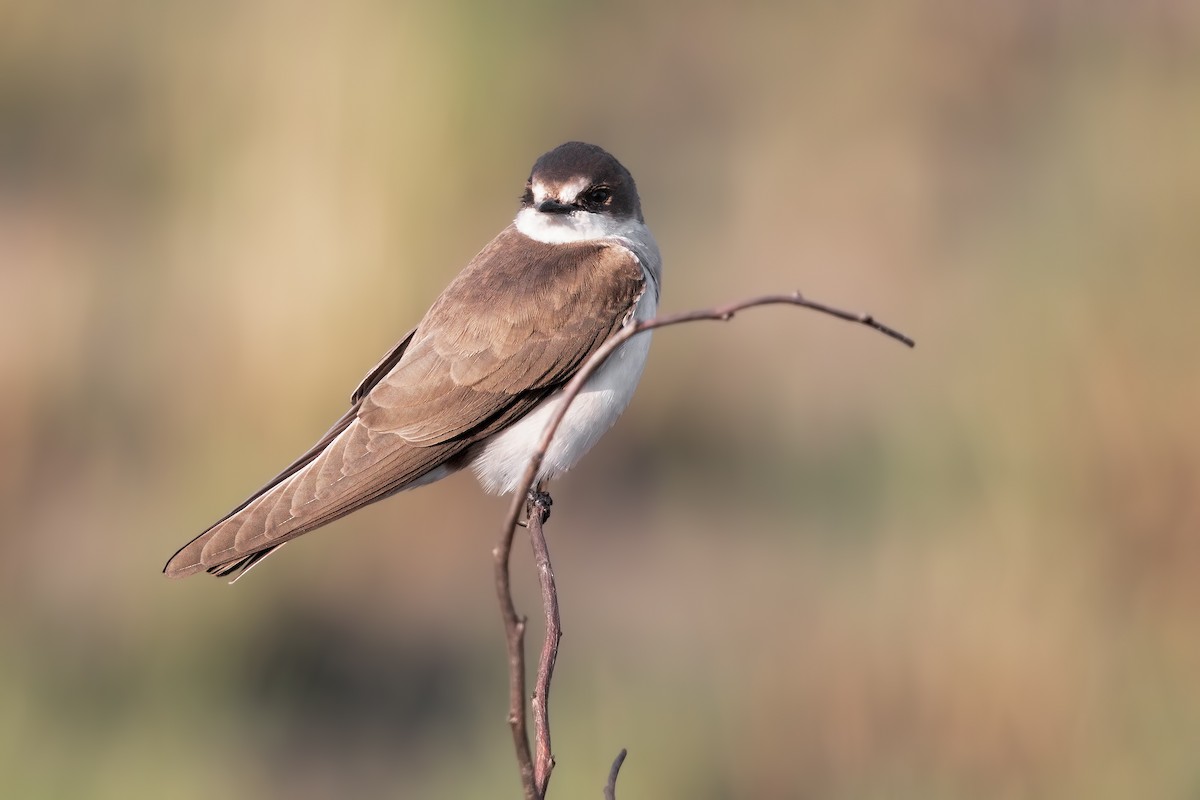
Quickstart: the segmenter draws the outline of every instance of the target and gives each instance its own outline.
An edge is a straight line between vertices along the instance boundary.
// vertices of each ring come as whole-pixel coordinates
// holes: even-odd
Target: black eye
[[[529,206],[533,204],[533,193],[531,184],[527,184],[521,199],[522,206]]]
[[[612,193],[609,188],[602,186],[598,186],[589,190],[584,194],[583,199],[586,205],[596,207],[605,205],[609,203],[612,197]]]

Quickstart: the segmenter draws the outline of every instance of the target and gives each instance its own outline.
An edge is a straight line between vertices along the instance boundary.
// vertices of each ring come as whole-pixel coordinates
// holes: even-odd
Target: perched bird
[[[352,395],[350,408],[314,446],[267,484],[172,556],[163,572],[178,578],[206,570],[222,577],[247,569],[284,543],[394,493],[424,485],[470,466],[487,492],[510,493],[516,489],[546,423],[559,404],[562,388],[601,344],[623,326],[655,316],[661,283],[661,255],[644,219],[633,176],[611,154],[594,145],[570,141],[541,156],[533,166],[515,220],[484,247],[438,297],[421,321],[372,369]],[[640,378],[650,344],[649,331],[628,341],[590,378],[564,418],[536,478],[540,483],[572,467],[595,443],[627,406]]]

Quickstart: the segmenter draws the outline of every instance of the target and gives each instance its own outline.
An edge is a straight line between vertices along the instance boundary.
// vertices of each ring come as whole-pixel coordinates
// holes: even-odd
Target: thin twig
[[[509,569],[509,561],[515,525],[509,525],[501,542],[493,551],[495,584],[505,628],[507,652],[509,665],[509,708],[508,721],[512,734],[525,800],[541,800],[536,791],[534,775],[526,724],[525,692],[524,636],[526,619],[517,615],[511,592]]]
[[[622,765],[628,752],[623,747],[614,760],[604,789],[604,800],[615,800],[616,796],[616,782]]]
[[[555,762],[552,754],[548,711],[549,693],[557,655],[558,645],[562,635],[556,585],[543,528],[548,508],[539,498],[530,503],[527,524],[540,584],[546,627],[531,704],[534,726],[534,769],[535,785],[540,797],[544,797]]]
[[[591,355],[563,390],[558,408],[547,424],[514,495],[504,525],[500,543],[493,551],[496,589],[505,626],[510,672],[510,705],[509,720],[526,800],[542,800],[545,783],[537,781],[531,756],[526,724],[523,638],[525,622],[515,611],[509,577],[509,562],[513,539],[521,511],[551,442],[568,409],[586,382],[612,353],[634,336],[653,329],[699,320],[727,321],[740,311],[753,307],[776,304],[787,304],[806,308],[869,327],[910,347],[916,346],[912,339],[866,314],[853,313],[807,299],[798,291],[788,295],[767,295],[711,308],[663,316],[626,326],[612,336]],[[552,657],[546,665],[546,647],[550,640],[549,627],[539,667],[538,686],[545,685],[546,692],[541,695],[540,709],[535,709],[535,735],[540,753],[551,754],[546,702],[553,665]],[[549,586],[554,614],[557,620],[557,603],[551,574]],[[543,581],[543,601],[548,620],[551,612],[550,603],[547,599],[547,585]],[[553,762],[551,757],[543,781],[548,781]],[[532,530],[534,514],[530,514],[530,526]],[[554,640],[555,654],[557,646],[557,633]]]
[[[527,494],[534,482],[550,443],[567,411],[587,380],[617,348],[637,334],[654,329],[687,322],[705,320],[728,321],[738,312],[752,307],[775,304],[788,304],[807,308],[845,320],[868,326],[911,347],[916,346],[912,339],[890,327],[878,322],[870,315],[849,312],[806,299],[798,292],[786,295],[767,295],[721,306],[663,316],[624,327],[611,337],[593,353],[563,390],[561,402],[555,413],[547,423],[538,445],[515,492],[504,527],[502,545],[511,550],[511,539]]]

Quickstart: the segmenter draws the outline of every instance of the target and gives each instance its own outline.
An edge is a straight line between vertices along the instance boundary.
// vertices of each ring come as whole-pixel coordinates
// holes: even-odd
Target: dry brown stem
[[[610,769],[610,772],[604,788],[604,796],[605,800],[615,800],[616,794],[616,782],[622,765],[628,752],[623,747],[616,757]]]
[[[556,588],[542,527],[549,507],[529,494],[550,444],[567,411],[587,380],[615,350],[634,336],[653,329],[700,320],[727,321],[740,311],[757,306],[784,304],[806,308],[869,327],[912,348],[916,344],[909,337],[877,321],[870,315],[849,312],[807,299],[798,291],[791,294],[762,296],[720,306],[659,317],[624,327],[605,342],[583,365],[563,390],[561,403],[546,427],[514,496],[506,517],[500,542],[493,551],[496,590],[505,627],[509,666],[509,721],[526,800],[543,800],[554,763],[549,732],[548,697],[561,632]],[[522,507],[528,505],[530,534],[539,577],[547,629],[542,648],[532,705],[534,714],[536,762],[531,754],[526,720],[524,642],[525,619],[517,614],[512,598],[509,569],[512,544]],[[614,763],[605,792],[607,798],[615,796],[615,781],[625,754],[624,749]]]
[[[562,636],[556,586],[543,529],[547,513],[547,507],[542,499],[536,497],[529,503],[528,526],[542,598],[546,628],[531,705],[534,723],[534,779],[539,797],[544,797],[555,761],[552,755],[548,711],[549,693],[557,655],[558,644]]]

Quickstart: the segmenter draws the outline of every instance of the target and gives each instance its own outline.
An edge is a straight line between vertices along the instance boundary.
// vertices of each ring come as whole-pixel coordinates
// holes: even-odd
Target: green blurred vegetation
[[[552,708],[558,762],[553,797],[595,797],[616,750],[628,746],[622,798],[1194,798],[1200,790],[1200,324],[1200,7],[1185,0],[1148,2],[507,4],[26,2],[0,4],[0,796],[15,798],[518,797],[505,714],[504,648],[490,581],[490,553],[504,507],[464,476],[391,500],[293,544],[232,589],[210,579],[171,583],[157,573],[167,556],[307,446],[341,410],[357,380],[512,213],[527,167],[539,153],[571,137],[604,144],[633,170],[666,259],[666,310],[799,287],[820,300],[867,309],[919,340],[913,353],[866,331],[789,309],[752,311],[731,324],[660,331],[639,396],[616,430],[557,490],[551,531],[566,628]],[[520,550],[521,608],[536,611],[532,571]]]

